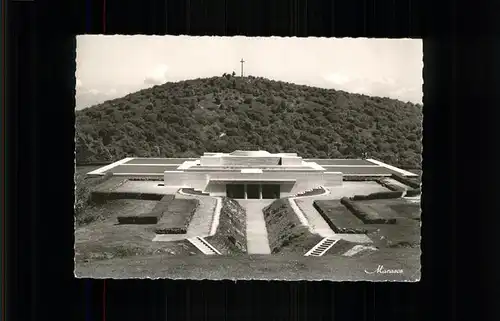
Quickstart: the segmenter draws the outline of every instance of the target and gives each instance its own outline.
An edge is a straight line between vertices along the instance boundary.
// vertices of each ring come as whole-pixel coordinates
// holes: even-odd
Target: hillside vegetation
[[[196,157],[206,151],[231,152],[235,150],[260,149],[272,152],[295,152],[306,158],[331,158],[372,157],[394,165],[411,168],[421,167],[422,106],[391,99],[368,96],[305,86],[253,77],[235,77],[225,76],[184,81],[156,86],[76,112],[76,153],[77,163],[112,161],[129,156],[142,157]]]

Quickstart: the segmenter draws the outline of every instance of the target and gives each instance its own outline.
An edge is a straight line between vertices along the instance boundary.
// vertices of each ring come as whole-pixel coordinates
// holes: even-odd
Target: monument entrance
[[[243,184],[226,184],[226,193],[227,197],[235,199],[245,199],[245,185]]]
[[[247,191],[247,199],[261,199],[261,193],[260,189],[261,185],[259,184],[248,184],[246,185]]]
[[[280,197],[280,185],[278,184],[262,184],[262,198],[265,199],[279,199]]]
[[[263,184],[256,183],[252,184],[226,184],[226,196],[235,199],[279,199],[281,190],[279,184]]]

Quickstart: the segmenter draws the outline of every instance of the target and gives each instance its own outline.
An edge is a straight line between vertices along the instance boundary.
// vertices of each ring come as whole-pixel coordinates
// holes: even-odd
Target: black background
[[[500,320],[494,298],[498,298],[496,262],[498,241],[494,236],[500,211],[496,195],[498,135],[496,123],[500,85],[496,57],[500,57],[498,30],[492,19],[499,10],[490,2],[480,1],[477,5],[448,1],[419,1],[415,0],[365,1],[178,0],[152,1],[107,0],[105,25],[103,15],[103,1],[21,1],[6,0],[7,12],[7,106],[5,110],[6,145],[4,178],[6,182],[7,211],[6,216],[7,320],[103,320],[104,305],[107,320],[244,320],[433,320]],[[75,43],[74,34],[92,34],[174,34],[207,35],[366,37],[399,38],[424,38],[424,115],[422,280],[419,284],[371,283],[289,282],[137,280],[105,280],[106,304],[103,304],[104,281],[73,278],[73,204]]]

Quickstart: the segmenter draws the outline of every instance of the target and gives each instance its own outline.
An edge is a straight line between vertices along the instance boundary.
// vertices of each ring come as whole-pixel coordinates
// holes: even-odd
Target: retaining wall
[[[295,179],[295,183],[290,182],[284,183],[276,183],[291,187],[290,191],[283,190],[284,193],[297,194],[321,186],[338,186],[342,185],[342,173],[335,173],[331,172],[327,173],[318,172],[314,173],[300,172],[289,173],[283,172],[244,173],[212,172],[196,172],[174,171],[166,171],[164,174],[165,186],[181,186],[193,188],[202,191],[212,193],[211,195],[215,196],[223,195],[220,193],[225,193],[225,185],[222,181],[220,184],[215,183],[215,180],[226,180],[231,181],[235,179],[242,180],[259,181],[273,183],[271,180],[284,180]],[[222,187],[215,187],[219,184]],[[213,182],[209,183],[212,179]]]

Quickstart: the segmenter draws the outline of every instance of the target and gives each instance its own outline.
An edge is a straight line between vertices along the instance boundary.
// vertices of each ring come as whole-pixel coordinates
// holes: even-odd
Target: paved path
[[[294,198],[289,201],[295,202],[298,208],[306,218],[309,226],[311,228],[311,232],[316,233],[325,238],[340,239],[340,238],[348,241],[360,243],[370,243],[372,242],[370,238],[364,234],[338,234],[333,231],[318,211],[314,208],[313,203],[314,200],[325,200],[338,199],[345,196],[352,196],[351,193],[354,195],[356,184],[346,184],[348,188],[344,193],[340,194],[336,187],[328,188],[329,193],[325,195],[317,195]],[[384,190],[388,190],[376,183],[372,186],[365,184],[364,183],[365,189],[377,191]],[[355,183],[357,182],[343,182],[345,183]]]
[[[269,254],[271,253],[268,240],[267,229],[262,209],[270,204],[274,201],[273,199],[267,200],[238,200],[238,203],[246,210],[246,222],[247,244],[247,248],[248,254]]]

